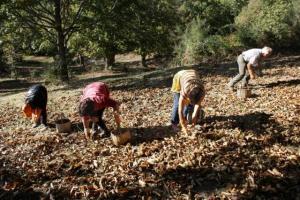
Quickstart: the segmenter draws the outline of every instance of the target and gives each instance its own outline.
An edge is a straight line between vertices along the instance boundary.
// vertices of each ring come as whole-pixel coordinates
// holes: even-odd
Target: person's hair
[[[188,96],[190,100],[190,103],[193,105],[197,104],[201,98],[205,95],[204,88],[200,86],[197,86],[195,87],[190,91]]]
[[[270,55],[272,52],[272,48],[266,46],[262,48],[262,53]]]
[[[80,101],[79,108],[79,112],[80,116],[95,116],[94,106],[94,102],[92,100],[88,99],[86,100],[85,100],[81,102]]]

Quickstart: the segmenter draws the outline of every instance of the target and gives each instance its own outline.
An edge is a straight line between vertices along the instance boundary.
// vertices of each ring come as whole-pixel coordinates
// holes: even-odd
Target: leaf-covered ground
[[[279,65],[263,70],[264,76],[252,82],[254,96],[246,100],[239,100],[235,94],[224,89],[231,75],[235,74],[235,68],[232,72],[226,68],[199,68],[207,89],[207,95],[205,99],[205,120],[199,125],[192,129],[189,135],[172,132],[168,125],[172,104],[172,94],[169,89],[171,76],[175,69],[164,77],[166,81],[156,82],[150,81],[150,85],[160,87],[146,87],[142,83],[135,89],[113,89],[112,96],[123,103],[121,108],[122,112],[123,126],[129,128],[135,136],[131,144],[115,147],[110,138],[97,139],[93,142],[85,142],[77,109],[81,86],[74,89],[62,88],[50,89],[48,107],[50,129],[43,132],[39,129],[32,129],[29,121],[23,117],[20,111],[25,92],[1,97],[0,138],[0,199],[155,199],[300,199],[300,130],[299,126],[300,102],[300,67]],[[63,111],[73,122],[73,131],[70,135],[56,133],[53,123],[57,115]],[[109,127],[113,130],[114,126],[110,109],[104,115]]]

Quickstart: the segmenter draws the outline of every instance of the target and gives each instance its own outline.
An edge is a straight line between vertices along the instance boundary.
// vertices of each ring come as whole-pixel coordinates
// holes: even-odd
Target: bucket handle
[[[69,119],[65,116],[65,114],[61,112],[60,114],[56,114],[57,118],[56,116],[56,121],[65,119]]]

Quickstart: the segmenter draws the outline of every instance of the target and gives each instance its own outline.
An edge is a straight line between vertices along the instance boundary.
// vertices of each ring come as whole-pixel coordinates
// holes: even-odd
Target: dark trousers
[[[171,123],[176,125],[179,124],[179,116],[178,111],[179,103],[180,93],[174,93],[172,113],[171,116]],[[194,108],[194,106],[190,104],[189,105],[184,107],[184,110],[183,112],[185,119],[186,117],[187,116],[189,112],[193,112]]]
[[[250,77],[249,73],[247,69],[247,63],[245,62],[243,57],[242,54],[238,56],[237,60],[239,72],[239,74],[238,74],[232,79],[231,80],[228,85],[231,87],[234,87],[235,84],[242,80],[242,87],[243,87],[247,86],[249,81]]]
[[[102,130],[103,131],[107,133],[109,132],[109,131],[103,119],[102,120],[103,116],[103,115],[105,108],[100,110],[97,112],[98,121],[97,123],[93,123],[93,129],[96,130],[97,130],[98,127],[97,126],[99,126]],[[98,125],[96,126],[94,125]]]
[[[45,106],[43,109],[42,107],[41,115],[39,120],[40,122],[41,123],[45,125],[47,125],[47,111]]]

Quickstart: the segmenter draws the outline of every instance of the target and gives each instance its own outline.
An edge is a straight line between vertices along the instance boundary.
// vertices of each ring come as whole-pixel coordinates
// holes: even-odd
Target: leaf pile
[[[173,98],[169,88],[151,88],[131,90],[114,90],[111,95],[121,103],[123,126],[131,129],[135,137],[131,144],[115,147],[109,138],[97,139],[93,142],[85,141],[82,131],[82,127],[77,111],[80,90],[56,91],[49,92],[48,108],[50,127],[47,131],[31,128],[31,123],[23,117],[20,111],[20,105],[13,102],[2,102],[0,124],[0,199],[16,198],[75,199],[193,199],[300,199],[300,130],[299,126],[300,102],[299,67],[277,67],[264,70],[265,75],[253,84],[253,97],[244,101],[237,98],[235,94],[225,90],[229,77],[224,74],[205,74],[204,80],[206,84],[207,94],[204,107],[206,118],[201,124],[191,129],[190,134],[174,133],[169,126]],[[55,133],[54,120],[62,112],[73,121],[73,132],[68,135]],[[110,129],[114,129],[112,111],[108,109],[104,116]]]

